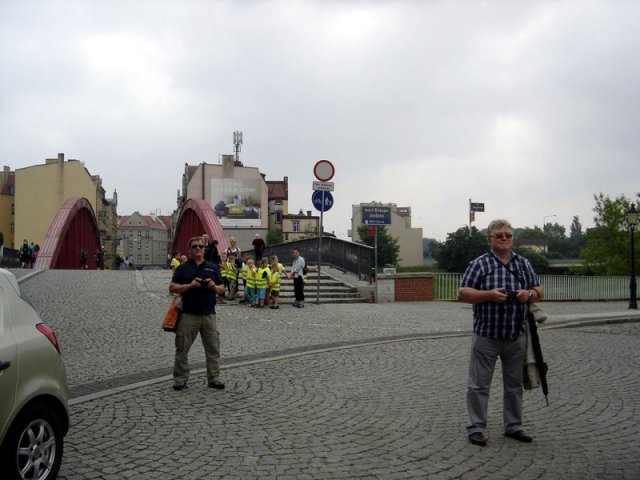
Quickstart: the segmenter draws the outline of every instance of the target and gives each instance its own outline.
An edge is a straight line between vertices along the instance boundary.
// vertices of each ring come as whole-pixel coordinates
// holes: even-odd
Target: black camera
[[[208,284],[208,279],[200,279],[199,282],[201,287],[203,288],[207,288]]]
[[[508,302],[512,302],[516,301],[517,295],[518,295],[518,291],[506,291],[507,298],[506,301]]]

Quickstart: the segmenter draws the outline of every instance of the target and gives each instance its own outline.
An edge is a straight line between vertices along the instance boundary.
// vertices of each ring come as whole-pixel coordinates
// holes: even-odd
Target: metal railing
[[[540,282],[544,289],[544,300],[551,301],[589,301],[612,300],[627,300],[629,296],[629,277],[621,276],[574,276],[552,275],[539,275]],[[434,273],[434,300],[456,300],[459,286],[463,274],[455,273]]]
[[[323,265],[329,265],[333,267],[362,277],[371,275],[374,262],[373,255],[373,248],[366,245],[324,236],[322,240],[321,260]],[[290,265],[293,259],[291,251],[295,247],[299,249],[306,262],[313,264],[318,264],[318,236],[279,244],[267,246],[264,254],[269,256],[274,255],[278,256],[280,262],[286,265]]]
[[[8,248],[4,247],[0,247],[0,267],[7,268],[18,268],[21,264],[18,250]]]

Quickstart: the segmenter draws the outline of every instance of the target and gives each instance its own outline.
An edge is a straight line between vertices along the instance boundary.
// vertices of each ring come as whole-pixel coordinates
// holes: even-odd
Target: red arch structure
[[[210,240],[218,240],[218,251],[222,252],[226,250],[228,246],[226,237],[223,228],[210,204],[202,199],[189,199],[183,206],[178,219],[172,245],[172,251],[186,252],[189,239],[204,233],[208,234]]]
[[[80,269],[81,251],[85,251],[87,255],[87,264],[89,268],[96,268],[95,254],[100,245],[99,229],[93,209],[89,201],[82,197],[71,197],[65,201],[59,209],[50,225],[34,266],[37,269]]]

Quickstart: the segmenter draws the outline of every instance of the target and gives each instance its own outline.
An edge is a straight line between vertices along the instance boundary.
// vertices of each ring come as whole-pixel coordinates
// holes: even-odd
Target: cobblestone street
[[[521,444],[502,435],[501,374],[497,368],[490,403],[488,448],[469,445],[464,428],[466,421],[465,392],[472,310],[466,305],[442,302],[397,304],[314,305],[311,298],[305,309],[255,310],[239,305],[218,306],[223,354],[223,375],[228,387],[221,392],[207,388],[203,367],[204,355],[198,338],[190,355],[193,375],[186,391],[173,392],[170,374],[173,361],[173,335],[161,331],[160,320],[168,301],[169,272],[48,271],[21,279],[21,290],[45,320],[54,327],[62,346],[72,397],[72,427],[66,439],[61,479],[194,479],[207,478],[350,479],[435,479],[640,478],[640,352],[640,316],[621,302],[543,304],[550,317],[540,335],[549,367],[550,404],[547,408],[541,390],[525,392],[525,428],[535,439],[533,444]]]

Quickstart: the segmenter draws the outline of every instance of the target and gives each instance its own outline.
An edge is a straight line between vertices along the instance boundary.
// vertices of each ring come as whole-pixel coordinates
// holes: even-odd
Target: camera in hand
[[[208,279],[200,279],[199,282],[201,287],[203,288],[207,288],[208,283]]]
[[[518,291],[506,291],[507,298],[506,301],[508,302],[512,302],[516,301],[517,295],[518,295]]]

